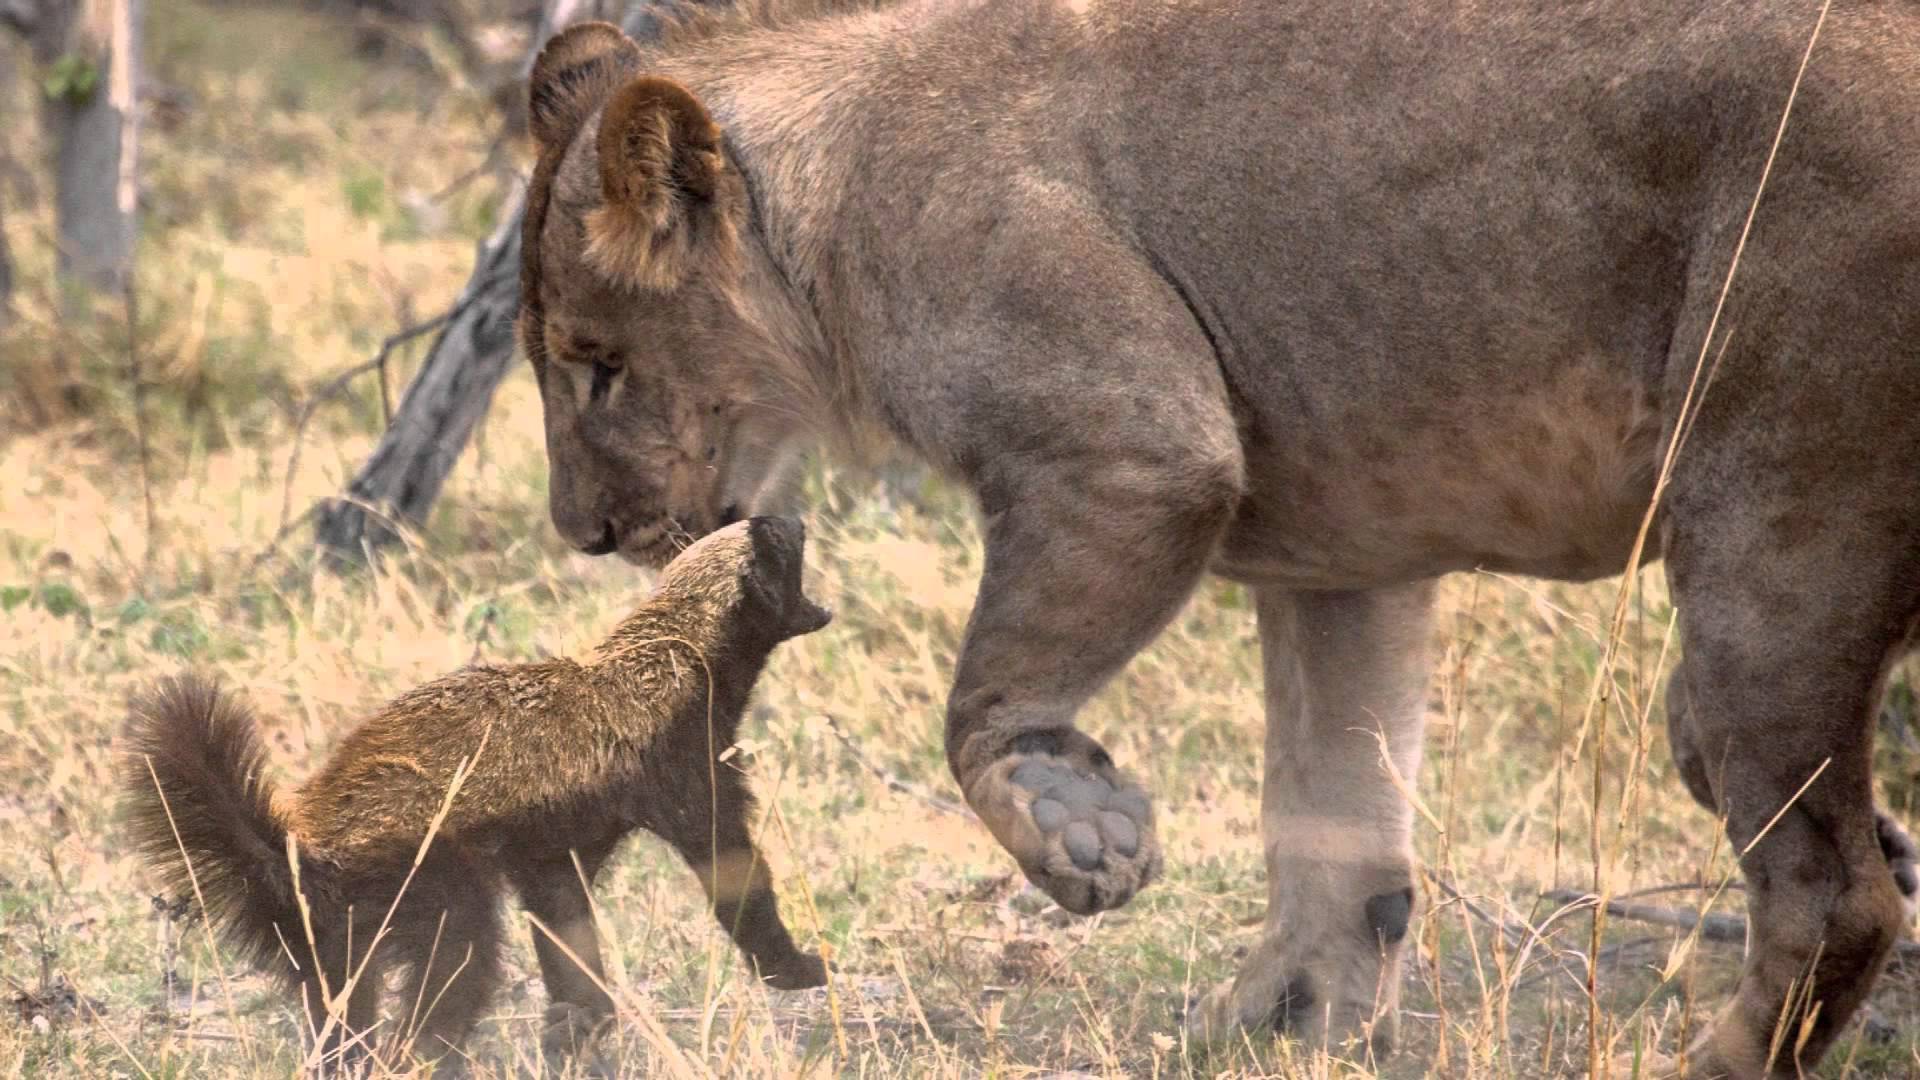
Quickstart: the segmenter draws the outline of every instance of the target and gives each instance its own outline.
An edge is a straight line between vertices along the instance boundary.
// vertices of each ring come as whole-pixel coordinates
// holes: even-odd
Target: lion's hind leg
[[[1708,761],[1697,736],[1687,699],[1687,667],[1683,662],[1676,666],[1669,679],[1667,693],[1667,719],[1669,739],[1676,768],[1690,795],[1707,810],[1718,813],[1717,798],[1714,791],[1719,763]],[[1884,810],[1875,810],[1875,837],[1902,897],[1909,925],[1920,913],[1920,847],[1900,824]]]
[[[1900,364],[1872,362],[1884,327],[1846,323],[1842,331],[1873,336],[1838,376],[1808,379],[1809,357],[1834,354],[1832,342],[1727,357],[1750,379],[1745,396],[1707,395],[1668,496],[1667,569],[1683,635],[1686,733],[1693,741],[1747,886],[1750,946],[1734,997],[1687,1054],[1688,1076],[1792,1076],[1812,1067],[1868,996],[1907,919],[1903,886],[1911,883],[1911,844],[1877,814],[1873,796],[1872,754],[1879,700],[1887,675],[1920,620],[1920,450],[1920,394]],[[1775,333],[1834,334],[1836,324],[1800,312],[1789,324],[1757,324]],[[1814,418],[1787,435],[1753,419],[1757,414]],[[1754,391],[1752,379],[1776,380]]]

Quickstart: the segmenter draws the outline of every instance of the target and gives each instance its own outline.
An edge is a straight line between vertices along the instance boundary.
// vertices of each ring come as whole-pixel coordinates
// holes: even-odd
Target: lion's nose
[[[617,539],[614,528],[611,522],[605,522],[600,536],[595,540],[587,544],[579,545],[579,550],[590,556],[601,556],[614,552],[617,547]]]
[[[722,509],[717,528],[724,528],[741,520],[743,516],[737,503],[730,503]]]

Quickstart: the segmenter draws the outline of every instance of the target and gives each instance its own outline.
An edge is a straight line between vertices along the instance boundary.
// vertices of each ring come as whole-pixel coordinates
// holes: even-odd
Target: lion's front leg
[[[1086,914],[1119,906],[1159,873],[1161,858],[1146,792],[1098,744],[1072,726],[1080,706],[1175,614],[1201,576],[1239,497],[1239,461],[1232,453],[1186,454],[1174,447],[1145,462],[1111,454],[1057,461],[1025,475],[1017,495],[995,512],[996,496],[987,494],[987,564],[960,656],[948,712],[948,761],[969,803],[1030,879],[1069,911]]]
[[[1431,583],[1365,592],[1260,592],[1258,605],[1268,717],[1262,820],[1270,905],[1263,934],[1234,981],[1210,994],[1189,1020],[1194,1034],[1205,1040],[1239,1039],[1244,1029],[1282,1030],[1337,1051],[1356,1037],[1363,1051],[1389,1049],[1395,1033],[1401,954],[1414,910],[1412,808],[1389,779],[1382,759],[1383,742],[1396,770],[1410,783],[1417,777],[1428,672]]]

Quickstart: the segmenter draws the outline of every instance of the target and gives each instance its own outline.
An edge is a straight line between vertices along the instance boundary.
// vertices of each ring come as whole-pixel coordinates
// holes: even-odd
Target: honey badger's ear
[[[563,150],[593,111],[624,81],[640,69],[639,47],[617,27],[607,22],[590,21],[574,25],[554,37],[540,52],[531,71],[529,90],[529,120],[531,132],[544,151]]]
[[[737,241],[734,220],[739,190],[722,147],[721,130],[694,95],[673,79],[645,75],[627,82],[606,101],[596,142],[603,203],[587,216],[588,260],[603,274],[634,287],[660,289],[674,288],[696,258],[723,263],[731,258]]]

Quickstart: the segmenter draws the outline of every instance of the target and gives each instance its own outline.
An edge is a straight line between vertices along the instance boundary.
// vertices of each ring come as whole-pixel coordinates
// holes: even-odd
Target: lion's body
[[[684,35],[650,54],[584,35],[574,101],[551,106],[528,241],[528,336],[547,403],[556,524],[581,547],[648,559],[664,530],[704,531],[753,501],[796,411],[819,427],[880,430],[971,485],[986,515],[988,562],[948,711],[950,759],[976,810],[1033,877],[1078,911],[1122,903],[1159,865],[1149,812],[1115,808],[1047,826],[1032,809],[1077,771],[1126,796],[1132,787],[1070,722],[1081,701],[1161,627],[1209,568],[1258,587],[1270,717],[1265,823],[1273,912],[1266,938],[1202,1022],[1288,1019],[1310,1031],[1387,1033],[1411,882],[1410,811],[1380,776],[1378,729],[1403,770],[1417,768],[1431,578],[1469,568],[1586,579],[1626,569],[1682,419],[1686,436],[1641,555],[1667,558],[1687,646],[1688,715],[1673,734],[1739,845],[1749,842],[1816,769],[1827,769],[1746,859],[1759,936],[1740,994],[1693,1059],[1695,1072],[1759,1073],[1788,985],[1819,955],[1814,1055],[1863,997],[1901,919],[1871,805],[1869,716],[1887,665],[1920,614],[1920,4],[1840,2],[1824,24],[1725,302],[1721,297],[1817,14],[1817,4],[1632,2],[1289,5],[1248,0],[920,0],[895,7]]]
[[[1136,378],[1121,347],[1105,369],[1076,363],[1073,386],[1047,385],[1062,365],[1012,360],[1004,340],[1035,322],[1083,347],[1145,331],[1185,346],[1175,357],[1157,340],[1149,363],[1194,365],[1186,380],[1209,414],[1229,402],[1248,496],[1225,540],[1220,569],[1251,581],[1302,587],[1368,586],[1477,567],[1560,577],[1601,577],[1623,569],[1815,13],[1787,4],[1384,5],[1295,10],[1283,5],[1097,0],[1082,12],[1042,0],[889,9],[791,29],[778,44],[743,35],[654,64],[698,93],[738,147],[789,275],[818,285],[810,296],[836,342],[834,381],[862,388],[865,410],[927,458],[975,478],[992,452],[1056,425],[1062,396],[1087,400],[1107,429],[1139,427],[1141,441],[1160,441],[1177,404],[1126,402]],[[1869,273],[1914,311],[1920,283],[1910,271],[1920,219],[1920,171],[1902,163],[1897,117],[1920,116],[1920,10],[1886,5],[1837,15],[1800,99],[1756,239],[1751,278],[1794,279],[1808,323],[1835,316],[1821,295]],[[801,97],[822,100],[806,139],[792,138],[790,107]],[[1776,371],[1740,376],[1792,386],[1799,362],[1784,358]],[[1006,398],[1032,401],[1032,412],[983,412]],[[1871,227],[1882,250],[1862,251],[1853,232]],[[1721,325],[1742,332],[1738,303]]]

